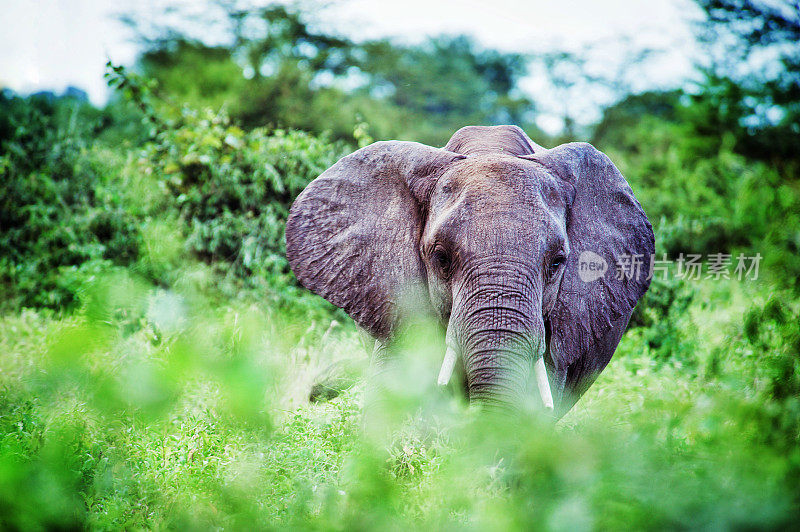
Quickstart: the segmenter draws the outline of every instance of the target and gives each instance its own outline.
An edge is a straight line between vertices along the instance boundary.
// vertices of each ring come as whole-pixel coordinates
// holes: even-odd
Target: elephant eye
[[[449,254],[438,244],[434,249],[431,255],[431,261],[440,271],[444,276],[449,272],[451,265],[451,260]]]
[[[551,261],[549,267],[549,274],[551,278],[555,276],[558,272],[561,267],[565,264],[566,260],[566,256],[562,254],[557,254]]]

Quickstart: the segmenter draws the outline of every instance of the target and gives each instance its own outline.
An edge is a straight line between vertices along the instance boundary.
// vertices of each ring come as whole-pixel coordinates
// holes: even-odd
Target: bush
[[[92,120],[77,118],[88,113],[86,103],[72,97],[36,96],[25,99],[4,94],[0,98],[0,170],[4,190],[0,203],[0,281],[7,295],[0,304],[0,309],[28,306],[59,308],[69,307],[75,303],[75,293],[60,280],[63,269],[74,271],[90,261],[104,261],[123,266],[132,265],[138,258],[139,236],[134,214],[125,209],[118,181],[120,163],[115,155],[99,150],[91,141]]]
[[[345,153],[347,145],[299,131],[273,130],[262,128],[245,131],[231,123],[225,112],[197,111],[185,107],[179,109],[156,97],[153,83],[110,63],[106,78],[141,112],[145,122],[150,124],[151,138],[142,148],[130,173],[144,177],[150,197],[144,203],[149,220],[171,220],[179,235],[171,235],[191,257],[209,266],[216,277],[216,287],[229,296],[239,294],[242,288],[257,290],[259,297],[268,296],[275,302],[304,298],[289,268],[285,255],[284,227],[291,203],[303,188]],[[163,285],[171,285],[182,268],[174,264],[158,264],[158,259],[144,261],[140,270],[146,277]],[[313,305],[330,311],[331,307],[314,299]],[[156,225],[155,234],[171,233]],[[356,139],[363,132],[356,131]]]
[[[771,279],[796,290],[800,287],[800,177],[790,165],[779,167],[747,158],[734,151],[735,139],[730,135],[712,139],[697,137],[685,123],[677,122],[674,116],[665,121],[661,116],[645,113],[620,134],[600,136],[600,148],[606,150],[628,180],[654,226],[659,253],[666,253],[673,259],[681,253],[709,254],[714,253],[733,253],[741,249],[751,256],[758,252],[764,257],[764,269]]]
[[[691,325],[687,313],[695,296],[695,289],[686,282],[671,275],[665,279],[659,275],[654,275],[648,291],[635,308],[629,324],[629,329],[640,328],[648,345],[652,350],[654,358],[661,362],[671,360],[692,365],[696,363],[694,345],[691,339]]]
[[[290,205],[299,192],[343,154],[344,146],[302,132],[258,129],[246,132],[231,124],[224,114],[183,110],[179,124],[165,129],[143,148],[137,171],[156,177],[177,212],[187,246],[194,256],[207,263],[217,265],[224,274],[233,275],[245,284],[262,283],[268,279],[280,286],[291,283],[292,277],[285,258],[284,227]]]
[[[347,147],[303,132],[259,129],[246,132],[230,123],[225,114],[153,104],[152,84],[115,66],[109,73],[110,82],[130,101],[150,137],[138,148],[110,146],[97,135],[106,118],[83,101],[70,97],[38,96],[23,98],[3,94],[0,100],[0,176],[5,182],[5,193],[0,201],[0,224],[5,229],[0,236],[0,281],[8,293],[0,308],[41,307],[64,309],[75,307],[84,281],[116,267],[127,267],[163,286],[170,286],[184,276],[191,264],[187,256],[206,264],[217,281],[208,284],[231,294],[243,288],[278,288],[269,292],[274,298],[293,299],[300,294],[285,258],[284,224],[295,195],[343,154]]]
[[[781,429],[766,431],[774,438],[778,437],[778,443],[794,456],[796,467],[800,470],[800,412],[800,312],[796,309],[796,305],[784,296],[774,294],[766,303],[752,308],[745,314],[742,325],[742,339],[748,356],[755,357],[756,382],[760,393],[766,401],[773,402],[780,407],[772,411],[775,416],[773,428]]]

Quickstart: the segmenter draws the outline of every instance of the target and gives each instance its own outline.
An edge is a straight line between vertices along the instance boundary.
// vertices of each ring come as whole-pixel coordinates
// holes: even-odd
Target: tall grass
[[[683,360],[658,361],[642,329],[629,330],[609,368],[570,414],[556,424],[534,412],[495,418],[465,405],[459,398],[434,386],[439,343],[426,344],[430,331],[410,330],[396,348],[401,361],[375,411],[361,412],[366,389],[363,382],[329,403],[309,404],[305,398],[315,373],[332,361],[368,355],[363,340],[351,324],[300,321],[263,305],[216,305],[190,289],[166,291],[126,275],[95,279],[85,291],[82,311],[60,319],[45,310],[4,317],[0,329],[0,526],[39,529],[66,526],[124,528],[301,528],[308,529],[401,528],[548,529],[778,528],[790,526],[798,515],[797,449],[781,445],[778,436],[797,437],[776,422],[775,412],[787,405],[765,395],[767,377],[759,373],[760,353],[753,353],[742,322],[748,290],[725,288],[731,296],[723,312],[698,306],[688,317],[696,350],[690,372]],[[743,352],[718,353],[737,341]],[[721,289],[710,284],[701,287],[701,294]]]

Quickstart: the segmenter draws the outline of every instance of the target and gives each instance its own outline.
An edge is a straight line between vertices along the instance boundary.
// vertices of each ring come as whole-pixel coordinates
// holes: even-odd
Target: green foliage
[[[296,6],[274,5],[240,8],[233,3],[223,6],[220,14],[231,43],[221,46],[209,46],[171,29],[148,41],[149,47],[139,59],[139,68],[147,77],[157,80],[161,90],[168,97],[199,107],[226,108],[234,123],[246,129],[262,126],[299,129],[350,141],[361,116],[370,124],[377,138],[406,138],[434,144],[444,144],[455,129],[471,123],[518,123],[533,128],[533,103],[519,91],[518,82],[527,72],[525,55],[480,49],[471,38],[440,36],[419,44],[401,46],[384,39],[359,43],[321,30]]]
[[[156,88],[151,82],[120,67],[109,65],[108,78],[141,111],[144,121],[151,125],[151,139],[143,145],[128,172],[143,177],[138,199],[145,214],[144,252],[136,270],[165,286],[173,286],[187,270],[179,264],[185,253],[209,267],[215,291],[228,297],[248,294],[252,297],[266,298],[276,305],[289,304],[305,312],[330,314],[331,306],[300,292],[285,257],[284,227],[291,203],[303,188],[345,153],[346,146],[301,131],[256,129],[245,131],[231,124],[225,112],[195,111],[188,107],[177,109],[158,97]],[[361,124],[354,135],[359,141],[368,138],[365,124]]]
[[[629,328],[642,328],[639,332],[646,341],[652,352],[653,359],[660,362],[668,361],[681,363],[691,367],[696,364],[696,346],[687,330],[692,325],[688,312],[696,295],[694,287],[682,280],[675,277],[673,271],[672,276],[665,277],[658,274],[653,277],[649,290],[635,308],[629,324]]]
[[[180,226],[184,228],[187,247],[201,260],[219,265],[240,279],[269,280],[284,285],[290,282],[291,275],[285,257],[283,231],[290,203],[308,183],[336,161],[342,154],[342,147],[302,132],[258,129],[246,132],[230,124],[225,116],[211,113],[196,113],[187,110],[182,114],[180,122],[164,130],[142,149],[138,170],[158,177],[179,217]]]
[[[210,107],[216,109],[233,106],[242,91],[245,79],[242,75],[240,66],[234,61],[229,49],[222,47],[210,47],[199,43],[180,40],[162,48],[150,51],[142,55],[139,61],[142,71],[146,72],[150,79],[158,80],[159,89],[183,104],[196,108]]]
[[[610,154],[629,180],[655,227],[658,251],[668,253],[673,260],[681,253],[757,253],[765,257],[762,271],[780,286],[798,291],[800,275],[800,164],[795,147],[799,129],[797,67],[800,56],[796,36],[800,30],[800,20],[791,6],[753,1],[703,0],[698,2],[709,19],[700,31],[713,63],[702,71],[704,80],[689,90],[632,95],[606,110],[595,132],[595,141]]]
[[[24,99],[3,94],[0,99],[0,178],[3,182],[3,193],[0,204],[0,282],[6,295],[0,305],[4,309],[22,306],[68,307],[74,303],[74,290],[70,287],[69,278],[74,272],[108,263],[124,266],[132,264],[138,257],[139,237],[134,214],[126,209],[115,170],[120,155],[93,148],[88,138],[97,124],[98,114],[83,101],[68,96],[61,98],[44,95]]]
[[[800,10],[794,0],[768,2],[761,0],[698,0],[698,4],[706,17],[698,31],[710,60],[702,70],[705,78],[702,89],[693,95],[695,116],[689,123],[700,134],[720,138],[724,133],[734,136],[736,151],[750,157],[792,167],[797,173],[798,155],[796,147],[800,142]]]
[[[654,117],[664,121],[675,121],[682,91],[675,91],[665,92],[653,91],[629,95],[618,102],[606,108],[600,120],[593,130],[591,141],[594,145],[623,147],[637,151],[639,147],[634,145],[630,138],[630,130],[635,128],[642,119],[648,120],[648,126]]]
[[[779,528],[793,524],[800,510],[796,479],[797,437],[797,315],[792,303],[770,301],[747,314],[736,357],[716,357],[714,373],[692,374],[676,365],[655,365],[643,336],[628,334],[620,347],[621,354],[568,417],[556,426],[530,412],[510,418],[486,415],[463,406],[434,385],[435,369],[415,355],[420,349],[432,355],[439,350],[409,330],[404,355],[416,358],[390,393],[401,401],[383,403],[386,413],[366,419],[384,423],[380,431],[362,432],[360,386],[327,403],[308,405],[300,395],[316,368],[362,349],[354,327],[314,328],[267,308],[216,305],[190,290],[166,291],[125,276],[100,279],[89,288],[83,312],[62,320],[28,311],[0,322],[0,390],[0,523],[5,527],[192,528],[229,527],[312,529],[394,528],[586,529],[718,527]],[[686,332],[707,353],[723,346],[692,319]],[[794,356],[791,376],[778,357]],[[725,326],[739,327],[736,317]]]
[[[495,50],[478,50],[474,42],[465,36],[450,37],[442,36],[431,39],[422,45],[410,46],[397,46],[385,41],[364,44],[366,59],[361,69],[371,77],[369,90],[383,92],[393,105],[425,121],[434,121],[452,132],[465,124],[532,123],[532,101],[514,91],[519,81],[527,72],[525,56],[518,54],[501,53]],[[444,143],[448,138],[429,138],[425,127],[420,127],[418,135],[422,141]]]
[[[755,376],[759,385],[759,393],[767,400],[775,401],[780,406],[770,412],[774,417],[771,430],[766,437],[775,440],[788,453],[795,469],[800,473],[800,453],[797,448],[800,443],[800,314],[794,302],[776,294],[761,306],[755,306],[746,313],[743,322],[743,334],[742,343],[747,355],[754,359],[756,371]]]
[[[649,105],[642,107],[644,100],[634,98],[608,113],[603,127],[615,131],[614,136],[604,133],[599,139],[610,144],[599,144],[611,157],[629,181],[654,226],[657,253],[666,253],[673,261],[681,254],[701,254],[746,252],[750,256],[760,253],[764,258],[764,271],[782,286],[797,288],[800,271],[798,256],[800,241],[800,177],[789,168],[781,168],[734,153],[734,137],[715,138],[696,136],[679,117],[693,111],[693,107],[680,105],[669,112],[662,109],[658,99],[646,98],[657,107],[651,111]],[[635,124],[629,118],[641,112]],[[676,117],[665,122],[659,115]]]
[[[84,102],[66,98],[3,96],[0,123],[6,136],[1,140],[0,172],[6,183],[2,200],[0,278],[7,294],[2,304],[5,310],[26,306],[66,309],[79,305],[84,281],[115,267],[128,267],[167,287],[179,281],[192,266],[181,257],[186,254],[208,265],[221,291],[231,294],[243,288],[256,289],[276,301],[296,300],[298,291],[285,259],[283,230],[291,201],[307,184],[341,156],[346,147],[303,132],[257,129],[247,132],[230,124],[225,114],[174,108],[156,96],[154,84],[119,67],[109,66],[108,80],[133,106],[150,139],[128,154],[115,150],[103,140],[107,130],[95,126],[102,121]],[[368,137],[365,124],[360,126],[359,139]]]

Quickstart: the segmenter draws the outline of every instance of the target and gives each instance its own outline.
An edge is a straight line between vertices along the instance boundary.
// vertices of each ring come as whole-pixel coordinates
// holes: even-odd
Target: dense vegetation
[[[622,96],[584,136],[609,154],[628,179],[657,230],[657,251],[668,256],[731,254],[730,278],[682,278],[676,265],[657,273],[611,364],[571,413],[555,426],[531,413],[514,420],[488,419],[432,386],[440,351],[424,340],[441,333],[403,335],[396,348],[405,361],[388,391],[392,407],[362,421],[363,384],[329,403],[309,404],[306,398],[315,374],[334,361],[367,356],[369,349],[346,315],[298,287],[284,258],[283,225],[292,200],[305,185],[343,154],[376,138],[401,137],[441,144],[456,127],[468,123],[520,123],[543,145],[557,144],[532,128],[536,108],[516,88],[527,61],[520,55],[481,50],[466,37],[441,37],[416,46],[379,41],[358,44],[307,27],[302,14],[283,7],[228,12],[236,30],[230,46],[210,46],[175,33],[149,43],[134,71],[109,64],[107,78],[117,95],[105,109],[95,109],[74,91],[61,96],[0,94],[0,314],[0,528],[401,528],[549,529],[792,528],[800,517],[800,164],[797,153],[799,27],[789,12],[750,1],[702,0],[709,21],[702,29],[714,64],[703,66],[704,81],[693,88]],[[748,77],[725,67],[732,52],[721,43],[732,43],[742,58],[769,49],[773,68]],[[758,273],[736,277],[737,255],[763,256]],[[250,18],[274,29],[259,39]]]

